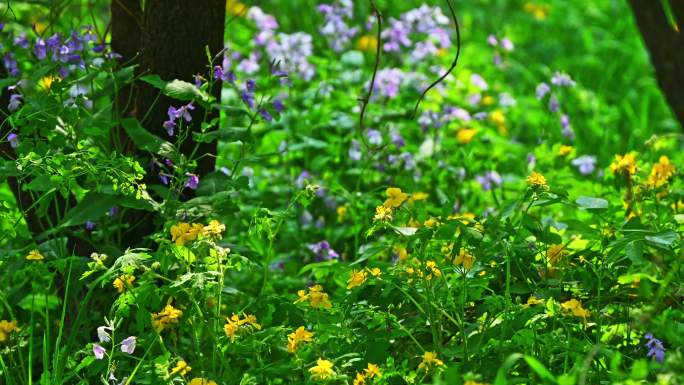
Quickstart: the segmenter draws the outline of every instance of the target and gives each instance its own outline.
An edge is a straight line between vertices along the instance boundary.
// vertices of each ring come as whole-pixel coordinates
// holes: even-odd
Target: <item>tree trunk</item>
[[[674,30],[668,21],[660,0],[629,0],[637,23],[650,54],[651,61],[655,69],[657,80],[672,110],[683,127],[684,125],[684,36],[681,32]],[[670,1],[673,13],[679,23],[684,23],[684,1],[680,0]]]
[[[212,58],[223,49],[225,21],[225,0],[147,0],[144,10],[141,61],[141,70],[158,75],[166,81],[177,79],[193,82],[195,74],[209,74],[209,64],[206,52],[207,45]],[[163,127],[163,122],[167,120],[167,111],[170,104],[178,107],[182,103],[161,95],[155,105],[155,100],[159,91],[148,85],[141,85],[136,102],[137,115],[143,116],[151,109],[147,119],[143,124],[149,131],[161,137],[169,137]],[[215,170],[215,156],[205,156],[198,160],[197,174],[202,175]],[[201,143],[197,155],[216,155],[216,143]],[[193,130],[198,130],[205,111],[196,105],[193,114]],[[190,137],[180,150],[186,155],[190,155],[195,147],[195,141]],[[216,86],[215,96],[220,97],[220,89]]]

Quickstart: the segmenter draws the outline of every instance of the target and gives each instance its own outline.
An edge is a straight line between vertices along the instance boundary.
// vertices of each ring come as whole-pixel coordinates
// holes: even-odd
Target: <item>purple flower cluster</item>
[[[259,32],[255,38],[255,44],[264,48],[267,55],[272,63],[276,63],[289,73],[294,73],[308,81],[312,79],[315,74],[315,67],[309,62],[309,58],[313,53],[313,39],[311,35],[301,32],[290,34],[276,33],[279,26],[274,16],[265,13],[258,7],[250,7],[246,17],[254,22]],[[259,70],[260,52],[252,52],[248,59],[243,60],[238,66],[238,70],[250,74]]]
[[[192,101],[186,105],[176,108],[172,106],[169,107],[167,113],[168,117],[167,121],[163,122],[163,126],[169,136],[173,136],[177,127],[177,121],[185,120],[187,122],[192,122],[192,116],[190,111],[194,110],[194,107]]]
[[[377,72],[375,83],[375,88],[376,94],[390,98],[394,98],[398,96],[401,84],[405,78],[405,74],[400,68],[385,68]]]
[[[476,175],[475,178],[476,180],[481,186],[484,191],[488,191],[495,187],[500,186],[503,182],[502,178],[497,171],[489,171],[481,175]]]
[[[561,113],[560,120],[562,131],[562,136],[573,142],[575,138],[575,133],[571,126],[569,116],[561,112],[560,106],[560,102],[558,98],[558,92],[562,88],[571,88],[576,86],[575,81],[567,74],[556,71],[550,80],[551,86],[546,83],[541,83],[536,87],[535,94],[536,98],[541,101],[549,94],[548,107],[549,111],[553,113]],[[556,91],[551,87],[555,85]]]
[[[597,160],[595,156],[584,155],[576,158],[571,161],[572,165],[578,168],[579,172],[584,175],[588,175],[594,172],[596,165]]]
[[[381,37],[384,41],[383,46],[384,50],[390,52],[397,52],[404,48],[412,48],[410,56],[411,60],[415,62],[420,61],[429,56],[436,55],[440,49],[447,49],[451,47],[451,39],[447,28],[450,22],[439,7],[431,7],[424,4],[421,7],[410,10],[402,15],[399,19],[390,18],[389,23],[389,27],[381,32]],[[417,40],[414,45],[412,38],[414,34],[419,35],[413,38]]]
[[[494,56],[494,64],[497,66],[502,66],[503,62],[502,55],[501,51],[506,52],[512,52],[514,49],[514,45],[512,41],[508,37],[504,37],[499,40],[493,35],[489,35],[486,42],[496,50]]]
[[[353,17],[353,4],[351,0],[339,0],[333,4],[322,4],[317,7],[318,11],[324,15],[325,19],[324,25],[318,30],[322,35],[326,37],[335,52],[340,52],[348,45],[351,40],[358,32],[358,28],[350,27],[346,22]]]
[[[663,362],[665,354],[665,349],[662,343],[659,339],[655,338],[652,333],[648,333],[644,336],[647,341],[645,345],[649,350],[646,357],[653,357],[659,362]]]
[[[328,241],[324,240],[320,242],[308,245],[309,250],[315,254],[318,262],[328,260],[335,259],[339,259],[339,254],[333,249],[331,247]]]

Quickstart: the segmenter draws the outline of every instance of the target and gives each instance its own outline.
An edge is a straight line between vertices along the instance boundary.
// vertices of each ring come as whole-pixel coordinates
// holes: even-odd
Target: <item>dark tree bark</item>
[[[651,61],[654,67],[659,85],[663,91],[672,110],[683,127],[684,125],[684,35],[680,32],[674,30],[668,21],[660,0],[629,0],[637,23],[650,54]],[[684,1],[680,0],[670,1],[672,10],[679,23],[684,23]]]
[[[165,80],[179,79],[192,82],[195,74],[208,74],[209,64],[206,53],[207,45],[212,56],[216,55],[223,49],[225,21],[225,0],[147,0],[144,8],[141,60],[141,70],[158,75]],[[155,104],[158,90],[148,85],[140,85],[135,107],[139,116],[144,115],[151,110],[147,120],[143,124],[149,131],[161,137],[169,137],[163,127],[163,122],[168,119],[167,110],[170,105],[180,106],[180,103],[162,95]],[[205,156],[198,160],[197,174],[203,175],[214,170],[215,164],[215,156]],[[196,154],[216,155],[216,143],[202,143]],[[199,125],[206,111],[196,105],[193,114],[194,130],[199,130]],[[180,150],[188,156],[197,145],[190,137]],[[216,86],[215,96],[220,96],[220,89]]]
[[[112,0],[111,6],[112,26],[112,50],[122,55],[121,64],[138,64],[137,74],[156,74],[166,81],[177,79],[193,82],[195,74],[208,74],[209,65],[206,53],[206,46],[213,57],[223,49],[225,21],[225,2],[221,0],[146,0],[144,10],[140,6],[140,0]],[[121,116],[133,116],[138,118],[147,130],[162,138],[169,138],[162,124],[168,119],[167,112],[170,105],[178,107],[183,103],[159,94],[159,90],[146,83],[140,82],[122,90],[118,98],[117,112]],[[155,216],[147,212],[128,209],[123,220],[131,226],[124,234],[124,246],[140,246],[144,239],[155,230]],[[207,155],[199,158],[196,172],[200,177],[215,170],[216,143],[204,143],[199,146],[196,156]],[[145,154],[137,152],[124,133],[119,130],[120,142],[126,144],[123,151],[144,160]],[[198,105],[194,105],[192,130],[199,130],[205,111]],[[190,136],[180,150],[189,157],[196,145]],[[148,185],[160,182],[153,172],[145,179]],[[216,87],[214,96],[220,97],[220,88]],[[129,96],[133,96],[133,102],[129,103]]]

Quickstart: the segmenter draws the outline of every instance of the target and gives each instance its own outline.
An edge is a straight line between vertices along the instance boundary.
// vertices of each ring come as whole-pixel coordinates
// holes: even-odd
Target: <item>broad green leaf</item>
[[[183,101],[189,101],[198,100],[204,102],[208,102],[212,99],[211,95],[199,89],[192,83],[176,79],[166,82],[157,75],[147,75],[140,78],[141,80],[161,90],[163,94],[175,99]]]
[[[121,123],[124,129],[133,142],[141,149],[147,151],[164,156],[168,158],[175,159],[176,157],[176,151],[173,145],[146,130],[137,119],[133,118],[122,119]]]
[[[23,309],[29,311],[42,311],[46,309],[50,310],[54,310],[59,306],[60,300],[57,296],[53,295],[39,294],[30,294],[25,297],[19,302],[18,306]]]
[[[600,198],[584,196],[580,196],[576,201],[579,206],[586,209],[604,209],[610,206],[607,200]]]

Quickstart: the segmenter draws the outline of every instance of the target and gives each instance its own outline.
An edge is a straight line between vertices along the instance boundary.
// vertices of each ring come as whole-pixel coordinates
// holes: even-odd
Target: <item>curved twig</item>
[[[460,55],[461,47],[461,42],[460,29],[457,17],[454,9],[452,4],[450,0],[446,0],[448,6],[455,26],[457,42],[457,49],[455,58],[447,72],[427,87],[420,96],[416,104],[413,112],[412,119],[415,119],[420,105],[426,94],[433,88],[441,82],[453,71],[457,64]]]
[[[367,142],[364,134],[365,128],[365,122],[364,124],[366,110],[374,90],[377,73],[379,68],[382,49],[381,41],[382,21],[382,16],[374,0],[369,0],[373,11],[375,13],[377,22],[377,33],[376,37],[377,41],[374,69],[368,91],[365,97],[359,98],[362,104],[359,119],[359,133],[366,150],[370,151],[371,149]]]

